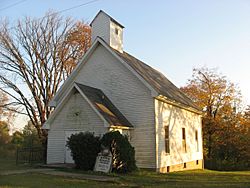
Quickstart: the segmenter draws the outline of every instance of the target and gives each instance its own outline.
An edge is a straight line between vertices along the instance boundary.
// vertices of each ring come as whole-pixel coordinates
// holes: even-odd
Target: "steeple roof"
[[[122,28],[126,28],[124,26],[119,23],[119,22],[112,18],[112,17],[102,10],[100,10],[91,22],[90,25],[91,27],[93,23],[96,18],[102,13],[106,16],[110,18],[110,20],[118,25]]]

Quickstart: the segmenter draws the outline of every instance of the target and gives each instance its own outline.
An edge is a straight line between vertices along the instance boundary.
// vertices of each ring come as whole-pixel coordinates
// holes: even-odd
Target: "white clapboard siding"
[[[123,29],[120,25],[113,21],[111,19],[109,16],[102,12],[101,11],[92,23],[92,43],[94,42],[97,37],[101,37],[105,42],[113,48],[121,52],[123,51]]]
[[[101,12],[99,16],[98,15],[92,24],[92,44],[95,41],[97,37],[100,37],[109,44],[110,44],[110,18],[108,16]]]
[[[202,148],[202,137],[201,130],[202,132],[201,121],[201,116],[197,114],[163,102],[156,99],[155,98],[156,120],[156,141],[157,149],[156,147],[157,155],[157,168],[167,167],[168,166],[180,164],[187,162],[203,159]],[[165,133],[164,126],[169,125],[170,143],[170,154],[165,154]],[[182,147],[182,128],[185,128],[186,132],[186,137],[187,153],[183,152]],[[199,153],[196,149],[195,134],[195,130],[199,130],[198,131]]]
[[[86,132],[84,131],[94,132],[98,136],[102,135],[109,130],[105,126],[104,128],[104,123],[101,119],[85,100],[79,93],[72,93],[69,99],[62,108],[55,118],[51,123],[51,127],[48,133],[48,149],[47,162],[48,164],[53,163],[65,163],[65,146],[66,142],[65,137],[65,133],[68,131]],[[78,114],[76,117],[76,113]]]
[[[119,52],[123,52],[123,28],[119,26],[119,25],[112,21],[110,21],[110,46],[115,49],[119,51]]]
[[[136,128],[131,133],[131,144],[135,147],[137,164],[139,167],[146,168],[155,168],[155,136],[154,105],[154,101],[148,88],[129,70],[101,45],[100,44],[85,64],[76,77],[75,81],[82,84],[101,89],[130,122]]]
[[[54,130],[52,129],[48,131],[48,137],[47,154],[47,164],[58,163],[64,163],[65,149],[65,141],[64,136],[65,138],[64,130]]]

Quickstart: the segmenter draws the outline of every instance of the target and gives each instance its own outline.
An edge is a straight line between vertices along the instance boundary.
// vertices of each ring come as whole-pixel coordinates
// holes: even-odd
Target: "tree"
[[[4,146],[4,145],[9,143],[11,139],[10,134],[9,136],[9,131],[8,124],[4,121],[0,121],[0,146]]]
[[[8,102],[8,96],[4,93],[0,91],[0,119],[2,119],[6,114],[7,113],[5,107],[4,109],[5,106]]]
[[[67,35],[66,40],[66,42],[72,49],[73,47],[75,55],[73,55],[71,59],[68,60],[66,66],[63,68],[65,68],[66,76],[69,76],[82,56],[89,48],[91,44],[91,32],[90,27],[78,21],[78,22],[75,23],[75,27],[72,28]]]
[[[28,122],[24,127],[22,131],[23,132],[17,131],[16,131],[13,133],[11,142],[15,147],[22,148],[40,147],[42,146],[37,133],[37,129],[32,125],[31,121],[28,121]]]
[[[249,157],[250,149],[249,145],[250,139],[250,107],[244,111],[241,104],[241,95],[239,89],[231,82],[227,80],[225,76],[218,74],[215,69],[202,68],[193,70],[193,77],[188,82],[187,86],[181,88],[203,111],[203,130],[205,162],[205,166],[213,169],[226,170],[240,169],[249,168],[250,164]]]
[[[241,142],[244,144],[240,144],[241,148],[241,159],[244,160],[248,160],[246,161],[249,169],[250,167],[250,144],[249,146],[250,140],[250,106],[248,106],[246,110],[244,112],[243,119],[242,117],[241,124],[243,126],[239,127],[241,128],[240,137],[239,135]]]
[[[12,114],[13,113],[11,113],[5,109],[5,107],[9,100],[7,95],[4,93],[0,91],[0,145],[8,144],[11,138],[9,134],[9,125],[8,123]]]
[[[39,139],[37,130],[33,125],[31,121],[28,121],[28,122],[24,127],[22,131],[23,140],[22,147],[41,147],[41,141]]]
[[[23,146],[24,138],[22,132],[18,131],[15,131],[12,136],[12,138],[11,142],[15,147],[19,148]]]
[[[8,95],[0,90],[0,120],[2,121],[6,121],[7,124],[11,123],[12,119],[14,117],[14,113],[13,115],[12,110],[14,110],[14,108],[9,108],[8,106],[9,102],[9,98]]]
[[[227,126],[233,122],[235,123],[237,116],[237,112],[240,108],[241,100],[241,96],[240,92],[234,84],[226,79],[226,77],[221,75],[217,73],[215,69],[202,68],[198,69],[194,69],[192,79],[191,78],[186,86],[180,89],[185,92],[204,112],[203,121],[203,127],[205,151],[205,156],[209,158],[211,157],[214,148],[217,145],[220,133],[222,133]]]
[[[32,124],[37,130],[39,138],[46,144],[46,139],[48,133],[40,128],[50,115],[53,109],[49,107],[49,103],[63,82],[73,70],[76,64],[89,47],[91,38],[90,27],[82,22],[77,22],[69,18],[65,18],[54,13],[47,13],[42,19],[32,19],[27,17],[19,21],[16,27],[9,29],[6,22],[1,23],[0,36],[0,90],[10,98],[10,102],[4,106],[7,109],[28,116]]]
[[[12,156],[10,155],[14,152],[13,151],[10,146],[11,136],[9,134],[9,127],[7,122],[5,121],[0,121],[0,157],[7,157]]]

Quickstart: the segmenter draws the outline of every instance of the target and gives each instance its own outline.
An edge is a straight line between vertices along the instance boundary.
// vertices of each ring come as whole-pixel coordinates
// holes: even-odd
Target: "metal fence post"
[[[17,147],[16,152],[16,165],[18,165],[18,153],[19,151]]]
[[[29,157],[28,162],[30,165],[31,159],[31,146],[29,149]]]
[[[34,163],[33,162],[33,146],[31,149],[31,160],[30,164]]]

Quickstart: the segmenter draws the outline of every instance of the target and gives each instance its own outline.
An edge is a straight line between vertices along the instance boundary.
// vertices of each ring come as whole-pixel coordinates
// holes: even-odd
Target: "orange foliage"
[[[243,113],[241,103],[241,94],[238,88],[231,82],[227,80],[225,76],[218,74],[215,69],[201,68],[193,70],[193,78],[189,80],[189,82],[187,86],[181,88],[181,90],[189,96],[203,111],[203,127],[204,149],[205,158],[209,159],[225,161],[229,161],[235,164],[239,161],[245,162],[246,166],[250,164],[249,159],[250,151],[249,147],[250,137],[249,133],[250,121],[250,106],[245,113]]]
[[[65,63],[65,69],[68,75],[72,72],[76,65],[79,61],[80,59],[86,52],[89,48],[91,45],[91,27],[82,22],[77,22],[74,26],[68,33],[64,44],[63,45],[63,49],[61,53],[66,54],[64,53],[69,53],[68,51],[70,50],[72,55],[73,53],[74,55],[70,57],[72,58],[67,59],[67,61]],[[77,57],[77,59],[75,58],[73,57]]]

